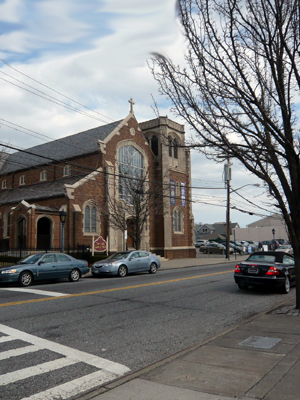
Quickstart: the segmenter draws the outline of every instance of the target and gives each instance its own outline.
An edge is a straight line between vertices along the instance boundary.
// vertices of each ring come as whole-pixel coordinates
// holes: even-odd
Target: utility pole
[[[224,166],[224,178],[227,189],[227,199],[226,218],[226,260],[230,261],[230,191],[231,171],[231,165],[230,160],[228,157],[227,162]]]

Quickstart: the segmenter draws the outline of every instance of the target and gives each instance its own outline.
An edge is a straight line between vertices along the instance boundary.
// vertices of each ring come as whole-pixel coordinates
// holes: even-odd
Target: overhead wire
[[[10,78],[15,80],[25,86],[33,90],[29,90],[12,82],[0,77],[0,78],[8,83],[18,87],[22,89],[35,95],[71,110],[72,111],[77,112],[85,116],[107,123],[107,122],[68,104],[35,88],[4,72],[0,71],[3,74]],[[114,120],[84,105],[52,88],[29,76],[20,71],[13,67],[3,59],[0,60],[4,63],[10,68],[31,80],[62,96],[67,99],[72,101],[88,110],[112,121],[115,122]],[[29,129],[0,118],[1,120],[14,126],[10,126],[2,122],[2,125],[7,127],[11,129],[17,130],[21,132],[31,136],[36,137],[34,134],[48,139],[53,140],[52,138]],[[208,187],[198,187],[192,185],[185,188],[192,189],[203,189],[207,190],[224,189],[223,187],[218,188]],[[50,160],[50,162],[64,162],[61,160],[55,160],[48,157],[40,157]],[[69,162],[65,162],[69,165],[75,166],[82,169],[82,166],[78,165]],[[27,153],[24,150],[14,148],[16,150]],[[20,128],[28,132],[23,131],[17,128]],[[3,144],[1,144],[5,147],[10,147]],[[39,155],[32,153],[35,156],[39,156]],[[115,176],[119,174],[117,174],[111,174]],[[169,186],[171,184],[163,184]],[[22,165],[26,167],[25,163]],[[104,173],[108,173],[101,171]],[[208,183],[212,183],[211,181]],[[35,92],[31,91],[34,90]]]

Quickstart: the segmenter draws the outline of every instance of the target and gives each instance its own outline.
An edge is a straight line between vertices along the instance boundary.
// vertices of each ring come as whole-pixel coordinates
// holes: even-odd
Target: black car
[[[246,289],[250,286],[268,286],[275,289],[279,289],[283,293],[289,293],[291,285],[295,285],[295,267],[294,258],[292,255],[285,252],[277,251],[259,251],[253,253],[244,261],[236,265],[234,274],[234,278],[240,289]]]

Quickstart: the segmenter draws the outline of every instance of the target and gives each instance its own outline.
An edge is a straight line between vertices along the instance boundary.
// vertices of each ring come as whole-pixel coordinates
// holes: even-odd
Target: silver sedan
[[[155,255],[151,253],[146,251],[135,250],[133,251],[129,251],[117,252],[113,254],[105,260],[95,262],[92,267],[92,274],[94,277],[104,275],[116,275],[124,278],[127,274],[146,271],[154,275],[160,267],[160,262],[159,258]]]

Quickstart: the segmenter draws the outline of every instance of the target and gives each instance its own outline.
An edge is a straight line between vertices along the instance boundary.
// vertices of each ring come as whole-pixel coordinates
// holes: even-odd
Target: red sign
[[[94,251],[101,252],[106,251],[107,247],[107,243],[100,235],[94,242]]]

